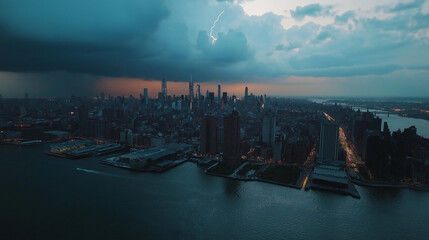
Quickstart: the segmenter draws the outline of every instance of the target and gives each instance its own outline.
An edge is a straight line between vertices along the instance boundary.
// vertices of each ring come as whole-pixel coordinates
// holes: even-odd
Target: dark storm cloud
[[[243,33],[235,30],[230,29],[227,34],[220,33],[218,36],[218,39],[213,46],[210,45],[208,37],[206,32],[201,31],[198,36],[197,45],[198,49],[202,50],[206,58],[213,60],[215,63],[220,64],[240,62],[241,61],[246,60],[252,57],[252,53],[247,46],[247,42],[246,38]]]
[[[389,13],[388,19],[362,15],[359,9],[339,11],[332,5],[312,4],[291,9],[292,19],[269,12],[261,15],[247,15],[237,1],[193,0],[129,0],[119,1],[79,0],[71,1],[49,0],[17,0],[13,1],[0,1],[0,71],[27,72],[50,72],[54,71],[84,75],[88,82],[92,75],[95,82],[101,77],[125,77],[151,79],[166,78],[170,81],[187,81],[191,73],[197,81],[235,82],[279,79],[291,76],[326,77],[385,75],[402,69],[427,71],[427,57],[429,33],[429,15],[424,11],[417,11],[422,1],[416,1],[411,4],[386,5],[379,9]],[[208,34],[212,25],[221,12],[225,12],[212,31],[217,40],[214,44]],[[330,18],[332,23],[318,23],[317,17]],[[294,21],[287,29],[281,24],[286,21]],[[74,78],[59,77],[59,81],[70,81]],[[397,12],[388,12],[395,8]]]
[[[191,72],[207,77],[207,80],[219,77],[220,73],[212,69],[213,65],[233,64],[252,58],[253,54],[248,46],[246,37],[241,31],[233,29],[218,33],[218,41],[213,45],[206,32],[192,40],[186,23],[176,19],[168,20],[172,12],[164,1],[152,0],[103,1],[91,0],[64,1],[52,0],[45,0],[29,1],[1,1],[0,7],[0,71],[28,72],[47,71],[64,71],[106,76],[123,77],[158,78],[167,77],[171,80],[180,80]],[[222,76],[226,78],[235,74],[231,71],[222,71]],[[177,5],[174,10],[179,12],[184,7]],[[183,5],[189,4],[190,1],[184,1]]]
[[[139,66],[138,61],[160,54],[151,48],[151,37],[158,28],[161,21],[168,17],[169,11],[160,1],[103,1],[103,5],[98,1],[91,0],[66,2],[53,0],[42,0],[40,1],[1,1],[0,6],[0,65],[0,71],[19,71],[17,72],[60,70],[95,74],[118,75],[135,72],[132,68]]]

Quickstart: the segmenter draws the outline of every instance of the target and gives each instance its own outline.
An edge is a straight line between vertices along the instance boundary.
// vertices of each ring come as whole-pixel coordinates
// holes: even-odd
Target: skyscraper
[[[224,146],[223,162],[230,168],[237,167],[240,162],[240,154],[241,156],[240,147],[240,121],[238,112],[234,110],[231,114],[224,117],[224,142],[223,146]]]
[[[200,132],[200,153],[203,154],[208,154],[215,155],[217,152],[217,145],[218,139],[217,130],[216,119],[212,116],[205,116],[202,120],[202,122]]]
[[[264,116],[263,120],[262,131],[262,141],[270,146],[273,146],[275,141],[275,135],[276,123],[276,119],[274,115],[273,114],[269,114],[269,115]]]
[[[194,91],[194,86],[192,78],[192,73],[191,75],[191,79],[189,83],[189,109],[192,110],[193,108]]]
[[[165,102],[167,98],[167,81],[164,77],[162,80],[162,91],[161,91],[163,95],[164,99]]]
[[[245,90],[245,94],[244,98],[247,99],[248,97],[248,88],[246,85]]]
[[[338,150],[339,152],[338,139],[339,128],[338,124],[334,123],[322,123],[321,126],[320,134],[319,155],[319,160],[324,162],[328,162],[337,161],[338,159]]]
[[[227,104],[228,99],[227,92],[223,92],[222,95],[222,101],[225,103],[223,104]]]
[[[191,74],[191,79],[189,83],[189,98],[191,102],[193,102],[194,94],[194,84],[192,79],[192,75]]]
[[[200,105],[200,101],[201,97],[200,86],[201,85],[197,84],[197,98],[198,108]]]
[[[143,94],[144,98],[144,102],[146,106],[148,103],[148,89],[146,88],[144,88],[144,96]]]
[[[211,107],[214,103],[214,92],[209,92],[208,99],[208,101]]]
[[[219,105],[221,101],[221,86],[222,85],[218,84],[218,101]]]

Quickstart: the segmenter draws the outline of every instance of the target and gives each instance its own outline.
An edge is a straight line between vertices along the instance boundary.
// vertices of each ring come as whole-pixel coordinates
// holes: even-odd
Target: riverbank
[[[429,186],[413,186],[406,184],[396,184],[380,182],[373,182],[360,179],[352,178],[351,179],[354,184],[356,184],[362,186],[376,188],[390,188],[409,189],[413,190],[424,191],[429,192]]]
[[[100,162],[100,163],[111,166],[125,169],[133,171],[144,172],[162,173],[180,165],[187,161],[187,159],[169,160],[164,160],[144,166],[134,166],[127,163],[105,159]]]
[[[262,165],[260,164],[255,164],[248,162],[245,162],[235,169],[232,169],[230,173],[226,173],[222,171],[211,170],[216,168],[220,163],[216,163],[203,171],[207,174],[214,176],[227,178],[235,180],[248,181],[256,181],[268,183],[297,189],[301,189],[302,181],[297,181],[301,179],[301,175],[303,171],[293,166],[273,165],[271,166],[267,164]],[[240,170],[247,169],[246,173]],[[283,173],[283,175],[279,175],[279,171]],[[289,176],[292,172],[293,176]],[[287,180],[284,176],[288,176]],[[241,171],[240,175],[239,173]]]

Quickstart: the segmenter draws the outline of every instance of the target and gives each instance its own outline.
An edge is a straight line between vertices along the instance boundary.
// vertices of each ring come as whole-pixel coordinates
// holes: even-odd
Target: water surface
[[[99,164],[102,157],[77,160],[62,159],[44,155],[43,150],[48,148],[47,144],[20,148],[13,146],[0,146],[0,239],[220,239],[426,239],[429,234],[429,193],[403,189],[377,189],[357,187],[362,199],[319,191],[305,191],[258,182],[243,182],[205,175],[202,169],[191,163],[186,163],[163,174],[138,173]]]

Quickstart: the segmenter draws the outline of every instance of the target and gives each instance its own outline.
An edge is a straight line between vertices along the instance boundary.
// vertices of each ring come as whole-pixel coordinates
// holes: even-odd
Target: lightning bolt
[[[212,27],[210,28],[210,32],[209,34],[212,39],[212,44],[214,44],[217,40],[217,38],[213,36],[212,32],[213,32],[214,27],[215,27],[217,22],[219,21],[221,16],[224,12],[223,10],[217,17],[215,21],[213,23]]]

